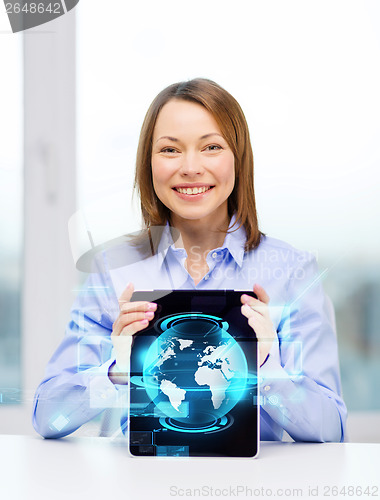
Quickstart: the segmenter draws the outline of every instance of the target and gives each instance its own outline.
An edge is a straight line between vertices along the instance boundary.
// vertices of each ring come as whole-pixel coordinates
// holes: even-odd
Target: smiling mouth
[[[177,187],[173,188],[173,189],[182,194],[194,195],[201,194],[213,188],[215,186],[202,186],[204,187],[186,188],[179,188],[181,187],[175,188]]]

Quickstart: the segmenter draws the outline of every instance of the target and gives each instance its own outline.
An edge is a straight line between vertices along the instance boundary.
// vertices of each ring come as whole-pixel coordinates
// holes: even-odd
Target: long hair
[[[208,79],[198,78],[173,84],[161,91],[153,101],[146,114],[141,130],[137,152],[134,188],[140,197],[141,209],[144,224],[146,229],[156,226],[165,226],[170,219],[170,211],[157,197],[154,192],[151,166],[152,142],[155,125],[160,111],[167,102],[172,99],[180,99],[200,104],[213,116],[234,155],[235,161],[235,182],[233,190],[228,199],[228,216],[236,215],[236,222],[240,221],[240,225],[234,231],[243,225],[247,235],[245,250],[248,251],[257,247],[263,234],[259,231],[256,208],[254,188],[254,167],[253,156],[248,127],[243,111],[235,98],[219,85]]]

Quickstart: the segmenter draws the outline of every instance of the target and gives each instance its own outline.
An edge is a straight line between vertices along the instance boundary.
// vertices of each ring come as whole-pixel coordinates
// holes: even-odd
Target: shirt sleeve
[[[110,335],[118,304],[114,296],[112,285],[105,274],[91,273],[72,307],[71,320],[67,326],[63,340],[47,365],[44,377],[36,391],[33,408],[33,426],[38,433],[47,438],[61,437],[73,432],[83,424],[95,417],[106,408],[117,407],[121,391],[119,386],[113,384],[108,377],[109,366],[115,361]]]
[[[287,303],[285,307],[277,331],[279,341],[274,343],[268,358],[260,369],[261,386],[260,391],[262,418],[263,423],[279,433],[277,438],[281,440],[282,428],[296,441],[329,442],[344,441],[345,425],[347,411],[341,395],[341,390],[335,322],[328,313],[328,300],[323,290],[315,258],[308,253],[297,267],[293,269],[289,282]]]

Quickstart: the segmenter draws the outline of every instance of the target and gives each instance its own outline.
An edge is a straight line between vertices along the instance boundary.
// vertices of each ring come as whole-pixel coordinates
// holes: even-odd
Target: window
[[[6,69],[1,82],[0,105],[0,232],[0,315],[0,402],[0,432],[10,434],[34,434],[31,419],[31,407],[35,390],[42,378],[46,364],[62,338],[74,295],[72,291],[77,281],[68,239],[67,224],[75,209],[75,8],[65,15],[50,22],[48,27],[43,25],[18,34],[11,33],[8,23],[0,34],[0,55]]]
[[[1,139],[0,158],[0,232],[1,236],[0,251],[0,403],[16,403],[20,402],[21,378],[22,371],[21,362],[21,325],[22,265],[23,206],[23,114],[22,109],[23,77],[22,36],[0,36],[0,58],[6,71],[3,75],[0,96],[0,135]]]

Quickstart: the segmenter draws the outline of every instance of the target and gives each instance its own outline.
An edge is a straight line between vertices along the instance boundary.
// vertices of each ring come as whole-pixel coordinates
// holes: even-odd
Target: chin
[[[177,218],[182,220],[191,221],[200,221],[204,219],[207,219],[211,221],[215,221],[218,217],[217,216],[219,212],[219,208],[211,211],[204,212],[206,211],[191,211],[186,212],[182,211],[171,210],[172,214]]]

